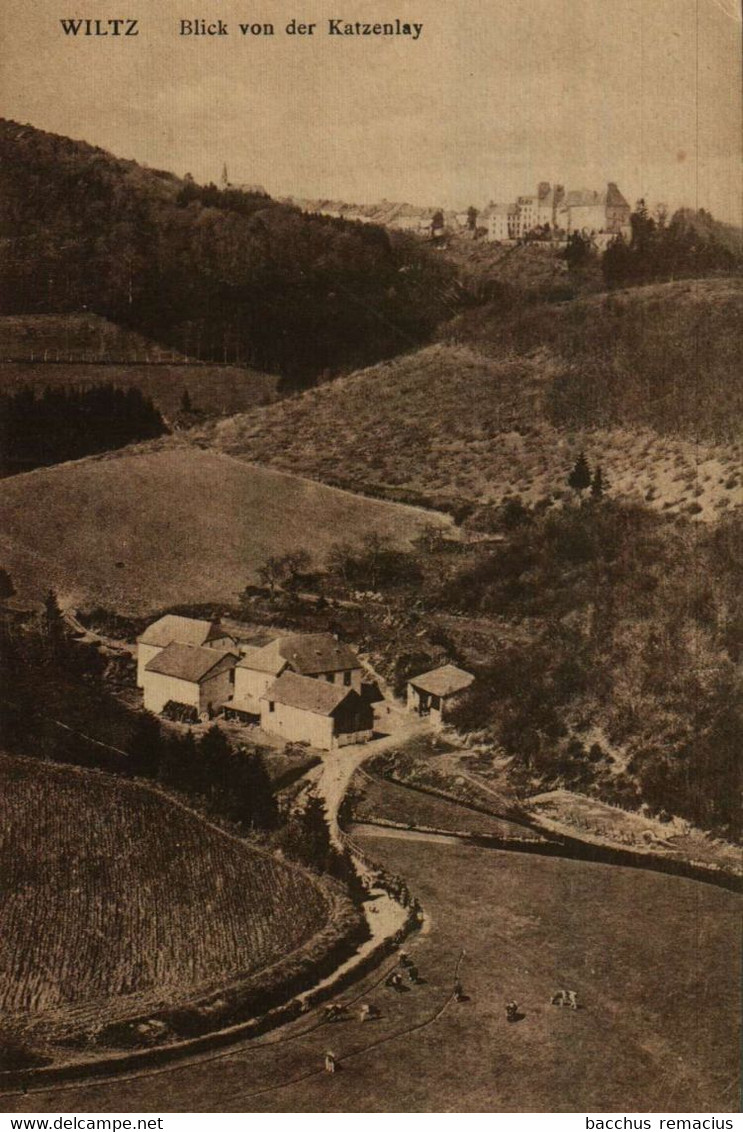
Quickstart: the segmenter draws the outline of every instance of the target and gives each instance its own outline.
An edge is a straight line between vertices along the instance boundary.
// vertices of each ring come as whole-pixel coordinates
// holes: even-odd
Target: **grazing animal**
[[[340,1004],[335,1003],[324,1006],[324,1020],[327,1022],[336,1022],[346,1017],[347,1017],[347,1007]]]

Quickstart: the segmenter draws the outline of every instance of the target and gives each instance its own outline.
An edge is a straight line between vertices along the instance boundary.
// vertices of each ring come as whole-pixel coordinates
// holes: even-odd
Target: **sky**
[[[273,195],[341,199],[361,204],[388,199],[444,208],[509,201],[544,181],[598,189],[615,180],[629,200],[708,208],[720,219],[743,224],[741,189],[741,26],[738,0],[207,0],[130,0],[125,9],[100,0],[5,0],[0,17],[0,106],[5,117],[96,144],[120,155],[202,181],[218,180],[225,162],[232,182],[263,185]],[[62,34],[61,17],[116,18],[124,13],[139,20],[139,37],[71,38]],[[368,23],[395,20],[424,23],[419,39],[327,36],[330,18]],[[231,34],[216,37],[179,35],[181,18],[223,19]],[[242,37],[237,24],[273,22],[274,37]],[[312,37],[287,36],[283,30],[290,19],[319,25]]]

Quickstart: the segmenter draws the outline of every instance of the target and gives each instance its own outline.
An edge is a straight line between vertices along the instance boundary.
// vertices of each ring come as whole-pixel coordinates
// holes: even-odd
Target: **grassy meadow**
[[[357,541],[373,530],[404,546],[432,521],[447,525],[448,519],[412,508],[357,496],[192,447],[167,445],[128,450],[15,476],[0,482],[0,561],[11,574],[20,599],[39,599],[53,586],[62,604],[82,608],[96,603],[123,614],[142,615],[179,603],[232,602],[248,583],[257,581],[257,569],[268,556],[306,547],[319,563],[336,540]]]

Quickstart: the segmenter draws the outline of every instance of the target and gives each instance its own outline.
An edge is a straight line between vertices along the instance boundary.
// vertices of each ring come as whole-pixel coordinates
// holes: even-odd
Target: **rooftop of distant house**
[[[287,662],[300,674],[310,676],[320,673],[353,670],[361,667],[355,653],[331,634],[291,634],[277,639],[265,646],[246,651],[239,666],[259,671],[278,674]]]

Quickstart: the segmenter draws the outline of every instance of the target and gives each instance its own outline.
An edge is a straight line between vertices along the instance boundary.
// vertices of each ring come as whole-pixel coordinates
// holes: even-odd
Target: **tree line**
[[[167,432],[164,421],[150,399],[137,388],[120,389],[109,383],[85,387],[66,386],[48,387],[41,392],[25,386],[16,391],[0,394],[0,473],[7,475],[122,447],[132,442],[153,439]]]
[[[640,200],[630,218],[631,234],[628,239],[619,235],[607,248],[602,259],[603,276],[608,286],[629,286],[660,280],[707,275],[716,271],[741,270],[740,236],[734,248],[730,238],[730,230],[718,222],[705,210],[679,209],[668,222],[663,209],[652,216],[644,200]],[[581,260],[581,249],[576,246],[569,249],[573,262]]]
[[[455,302],[454,269],[406,236],[391,235],[378,226],[305,213],[260,194],[200,185],[118,160],[100,149],[0,121],[0,238],[4,242],[0,287],[7,313],[91,310],[197,358],[244,363],[283,375],[290,382],[307,383],[326,373],[362,366],[426,341]]]

